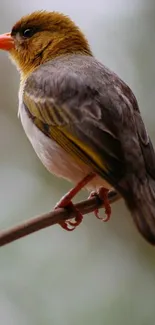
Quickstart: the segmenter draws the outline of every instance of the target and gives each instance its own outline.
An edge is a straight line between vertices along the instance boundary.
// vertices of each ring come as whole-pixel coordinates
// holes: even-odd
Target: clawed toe
[[[64,229],[68,231],[72,231],[75,230],[77,226],[79,226],[83,219],[83,217],[79,210],[76,208],[72,202],[68,202],[66,206],[64,206],[64,208],[71,210],[76,213],[75,214],[74,220],[76,221],[72,221],[68,220],[59,222],[60,226]],[[63,205],[61,201],[55,206],[55,209],[62,208],[63,206],[61,205]]]
[[[108,190],[105,188],[101,187],[98,192],[94,192],[96,191],[91,192],[88,198],[91,199],[89,198],[97,197],[102,201],[103,201],[104,204],[106,217],[100,217],[99,213],[99,209],[95,209],[94,212],[95,215],[97,219],[101,220],[101,221],[105,222],[109,221],[109,220],[111,216],[111,208],[108,198]]]

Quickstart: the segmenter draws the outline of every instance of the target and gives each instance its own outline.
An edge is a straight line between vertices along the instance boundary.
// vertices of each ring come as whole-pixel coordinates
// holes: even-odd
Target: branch
[[[75,213],[71,211],[67,211],[67,209],[63,209],[61,208],[51,212],[43,214],[43,215],[35,217],[7,230],[1,231],[0,234],[0,246],[3,246],[16,240],[28,235],[37,231],[58,223],[63,220],[67,220],[73,218]],[[96,208],[100,208],[104,206],[104,202],[101,202],[100,198],[95,197],[91,199],[88,199],[77,204],[75,204],[75,207],[84,215],[94,211]],[[116,201],[120,198],[120,195],[115,191],[110,191],[108,195],[109,202],[112,203]]]

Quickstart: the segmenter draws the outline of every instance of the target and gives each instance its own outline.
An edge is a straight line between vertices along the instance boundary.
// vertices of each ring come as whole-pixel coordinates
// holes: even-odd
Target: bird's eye
[[[35,31],[33,28],[28,28],[22,31],[22,36],[25,38],[30,38],[34,35]]]

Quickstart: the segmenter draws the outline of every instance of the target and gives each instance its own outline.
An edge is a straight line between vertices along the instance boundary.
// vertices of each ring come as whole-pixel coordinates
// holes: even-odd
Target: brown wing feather
[[[89,158],[88,162],[93,161],[95,170],[110,183],[119,189],[119,184],[126,174],[135,173],[138,177],[142,177],[146,168],[148,172],[154,175],[154,169],[155,155],[140,116],[137,102],[132,92],[116,75],[112,73],[92,58],[82,57],[82,62],[80,56],[73,57],[70,59],[60,59],[49,62],[41,67],[33,73],[28,79],[25,86],[23,99],[25,105],[37,122],[41,130],[45,133],[52,137],[52,129],[58,130],[70,142],[70,152],[73,147]],[[80,63],[86,61],[84,66]],[[143,141],[145,137],[148,141]],[[57,143],[60,137],[57,137]]]

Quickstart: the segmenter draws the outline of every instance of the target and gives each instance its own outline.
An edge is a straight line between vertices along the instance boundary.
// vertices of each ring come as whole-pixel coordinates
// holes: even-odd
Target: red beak
[[[12,38],[10,33],[5,33],[7,34],[1,34],[0,37],[0,49],[2,50],[6,50],[8,51],[12,49],[12,47],[13,49],[15,45],[14,43],[14,39]]]

